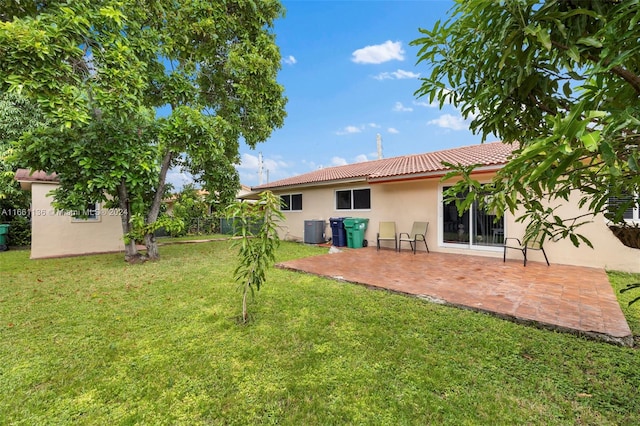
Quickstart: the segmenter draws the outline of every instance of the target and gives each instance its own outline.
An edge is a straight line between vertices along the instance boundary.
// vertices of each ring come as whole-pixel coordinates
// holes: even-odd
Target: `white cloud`
[[[444,128],[454,130],[461,130],[468,129],[468,125],[462,117],[463,116],[454,116],[450,114],[444,114],[437,118],[426,123],[429,125],[435,125]]]
[[[375,123],[368,123],[368,126],[372,128],[380,128],[381,126],[379,124]]]
[[[396,112],[409,112],[413,111],[413,108],[404,106],[401,102],[396,102],[392,110]]]
[[[396,134],[400,133],[399,130],[396,129],[392,127],[391,127],[387,129],[387,132],[392,134]]]
[[[195,182],[192,175],[188,173],[183,172],[178,168],[174,168],[167,171],[166,182],[172,184],[174,188],[172,192],[178,192],[182,190],[185,185],[190,184]]]
[[[357,163],[369,161],[367,155],[363,154],[359,154],[361,155],[356,156],[355,161]]]
[[[309,170],[312,170],[323,167],[322,166],[322,165],[315,163],[317,162],[306,160],[308,159],[302,159],[302,164],[306,166]]]
[[[399,69],[397,71],[391,72],[383,72],[373,77],[378,80],[397,79],[412,79],[419,78],[421,74]]]
[[[364,126],[359,126],[348,125],[350,126],[346,126],[343,130],[336,131],[336,135],[344,135],[358,133],[362,132],[364,128]]]
[[[241,156],[241,163],[235,166],[240,175],[240,181],[244,184],[256,185],[259,184],[259,177],[258,173],[259,169],[259,160],[258,156],[252,155],[244,152]],[[267,183],[267,180],[272,181],[283,178],[286,174],[286,169],[290,167],[286,162],[278,158],[269,158],[263,157],[263,183]]]
[[[292,65],[297,63],[297,61],[295,57],[291,55],[289,55],[289,56],[283,59],[283,61],[285,64]]]
[[[356,63],[369,64],[378,64],[393,60],[404,60],[404,52],[401,42],[393,42],[389,40],[381,44],[367,46],[363,48],[355,50],[352,54],[352,61]]]
[[[237,169],[244,170],[256,170],[257,172],[259,160],[257,156],[251,155],[252,154],[243,153],[241,156],[241,160],[240,164],[236,166]]]
[[[417,106],[425,107],[430,108],[438,108],[439,106],[438,102],[433,101],[435,102],[430,103],[422,101],[414,101],[413,104]]]
[[[331,165],[334,166],[340,166],[347,165],[348,163],[345,158],[334,156],[331,160]]]

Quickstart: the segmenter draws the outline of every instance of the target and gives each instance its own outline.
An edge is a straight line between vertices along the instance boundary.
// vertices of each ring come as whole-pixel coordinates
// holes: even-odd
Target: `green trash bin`
[[[8,250],[7,239],[6,235],[7,237],[9,226],[9,224],[0,224],[0,251],[4,251]]]
[[[347,247],[352,248],[362,248],[364,240],[364,234],[367,227],[368,222],[368,218],[345,218],[343,222],[347,235]]]

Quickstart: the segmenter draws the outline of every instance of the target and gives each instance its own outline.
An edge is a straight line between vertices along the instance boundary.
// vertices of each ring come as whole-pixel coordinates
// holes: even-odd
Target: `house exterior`
[[[279,237],[289,240],[304,241],[305,221],[326,221],[325,234],[328,240],[332,234],[329,219],[339,217],[355,217],[369,219],[364,238],[372,245],[376,243],[376,235],[380,221],[395,221],[398,233],[409,232],[414,221],[429,221],[427,240],[429,248],[434,251],[502,258],[504,237],[522,238],[527,224],[515,222],[518,215],[507,214],[497,222],[492,212],[483,211],[475,207],[459,216],[454,203],[444,203],[442,193],[458,179],[441,180],[449,170],[441,162],[465,165],[479,164],[473,177],[480,182],[489,182],[498,170],[505,165],[512,150],[511,145],[495,142],[428,153],[383,159],[323,169],[253,187],[253,194],[269,189],[282,198],[285,221],[282,225]],[[640,272],[640,254],[637,250],[624,246],[609,230],[604,216],[596,216],[592,222],[583,226],[580,231],[593,243],[594,249],[583,244],[577,248],[568,240],[548,241],[543,245],[551,263],[593,267],[630,272]],[[561,207],[561,211],[574,214],[580,212],[576,195],[568,204]],[[528,258],[534,261],[545,261],[541,251],[529,251]],[[522,260],[522,253],[516,250],[507,250],[507,258]]]
[[[15,179],[20,183],[22,189],[31,191],[31,221],[32,225],[31,258],[36,259],[124,251],[121,218],[118,209],[106,209],[99,203],[87,204],[88,217],[83,219],[75,217],[71,212],[56,212],[52,205],[53,198],[49,193],[58,186],[58,179],[56,174],[49,174],[39,171],[33,173],[25,169],[19,169],[16,173]]]

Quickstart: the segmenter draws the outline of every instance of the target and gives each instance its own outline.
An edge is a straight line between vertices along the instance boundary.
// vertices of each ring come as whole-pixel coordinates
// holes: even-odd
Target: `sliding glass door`
[[[447,202],[443,200],[442,205],[442,242],[445,244],[452,244],[461,245],[469,247],[483,247],[502,246],[504,239],[504,218],[496,220],[496,215],[479,208],[478,204],[474,202],[470,209],[460,214],[455,204],[455,201]],[[460,193],[456,198],[463,199],[466,197],[467,193]],[[443,187],[441,191],[445,191],[450,187]]]

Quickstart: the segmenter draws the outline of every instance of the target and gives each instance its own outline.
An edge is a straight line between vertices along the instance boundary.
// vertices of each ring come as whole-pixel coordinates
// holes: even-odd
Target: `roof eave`
[[[261,187],[252,187],[252,192],[260,192],[269,190],[272,191],[282,191],[302,189],[317,187],[332,186],[332,185],[365,182],[368,180],[367,176],[360,176],[362,177],[343,179],[339,179],[327,181],[312,182],[272,187],[263,186]]]

